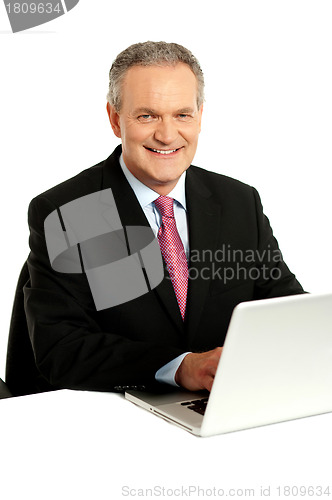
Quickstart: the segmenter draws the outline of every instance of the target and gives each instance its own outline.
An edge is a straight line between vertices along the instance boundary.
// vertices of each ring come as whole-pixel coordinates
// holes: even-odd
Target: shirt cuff
[[[176,372],[185,356],[191,352],[186,352],[177,357],[162,367],[157,371],[155,375],[155,379],[159,382],[168,384],[176,387],[180,387],[175,381],[175,376]]]

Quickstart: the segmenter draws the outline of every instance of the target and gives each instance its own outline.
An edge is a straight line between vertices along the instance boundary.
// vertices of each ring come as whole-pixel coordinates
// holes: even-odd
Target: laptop
[[[211,393],[194,393],[168,387],[164,393],[158,394],[141,391],[127,391],[124,396],[134,403],[198,436],[210,436],[324,413],[332,411],[332,294],[299,295],[240,303],[234,309],[212,388]]]

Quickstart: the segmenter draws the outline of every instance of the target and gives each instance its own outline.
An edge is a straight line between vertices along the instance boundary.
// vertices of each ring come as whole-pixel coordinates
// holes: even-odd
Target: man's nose
[[[164,119],[157,123],[158,124],[154,135],[156,140],[164,144],[170,144],[176,140],[178,133],[176,126],[176,124],[172,122],[172,119]]]

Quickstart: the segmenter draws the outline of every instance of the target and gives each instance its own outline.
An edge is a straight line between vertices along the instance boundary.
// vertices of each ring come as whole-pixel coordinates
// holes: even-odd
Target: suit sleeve
[[[253,187],[253,192],[256,209],[258,232],[258,242],[256,256],[256,266],[258,277],[255,284],[255,298],[259,299],[286,296],[305,293],[301,285],[297,280],[295,276],[289,269],[284,261],[276,239],[273,234],[268,218],[264,214],[260,198],[258,193]]]
[[[52,387],[88,390],[111,391],[130,385],[149,385],[155,382],[155,374],[158,369],[182,353],[182,349],[156,342],[132,340],[120,313],[115,308],[111,315],[112,319],[106,329],[101,326],[85,274],[71,274],[55,272],[51,267],[44,234],[44,220],[56,207],[45,197],[38,197],[32,201],[29,208],[30,246],[31,251],[28,260],[30,280],[24,290],[26,316],[37,368]]]

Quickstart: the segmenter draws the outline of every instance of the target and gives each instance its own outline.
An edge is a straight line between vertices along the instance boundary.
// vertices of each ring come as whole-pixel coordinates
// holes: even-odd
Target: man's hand
[[[223,347],[218,347],[213,350],[201,353],[191,353],[186,356],[185,357],[179,367],[175,375],[175,382],[179,385],[189,390],[194,391],[205,389],[211,392],[212,385]]]

